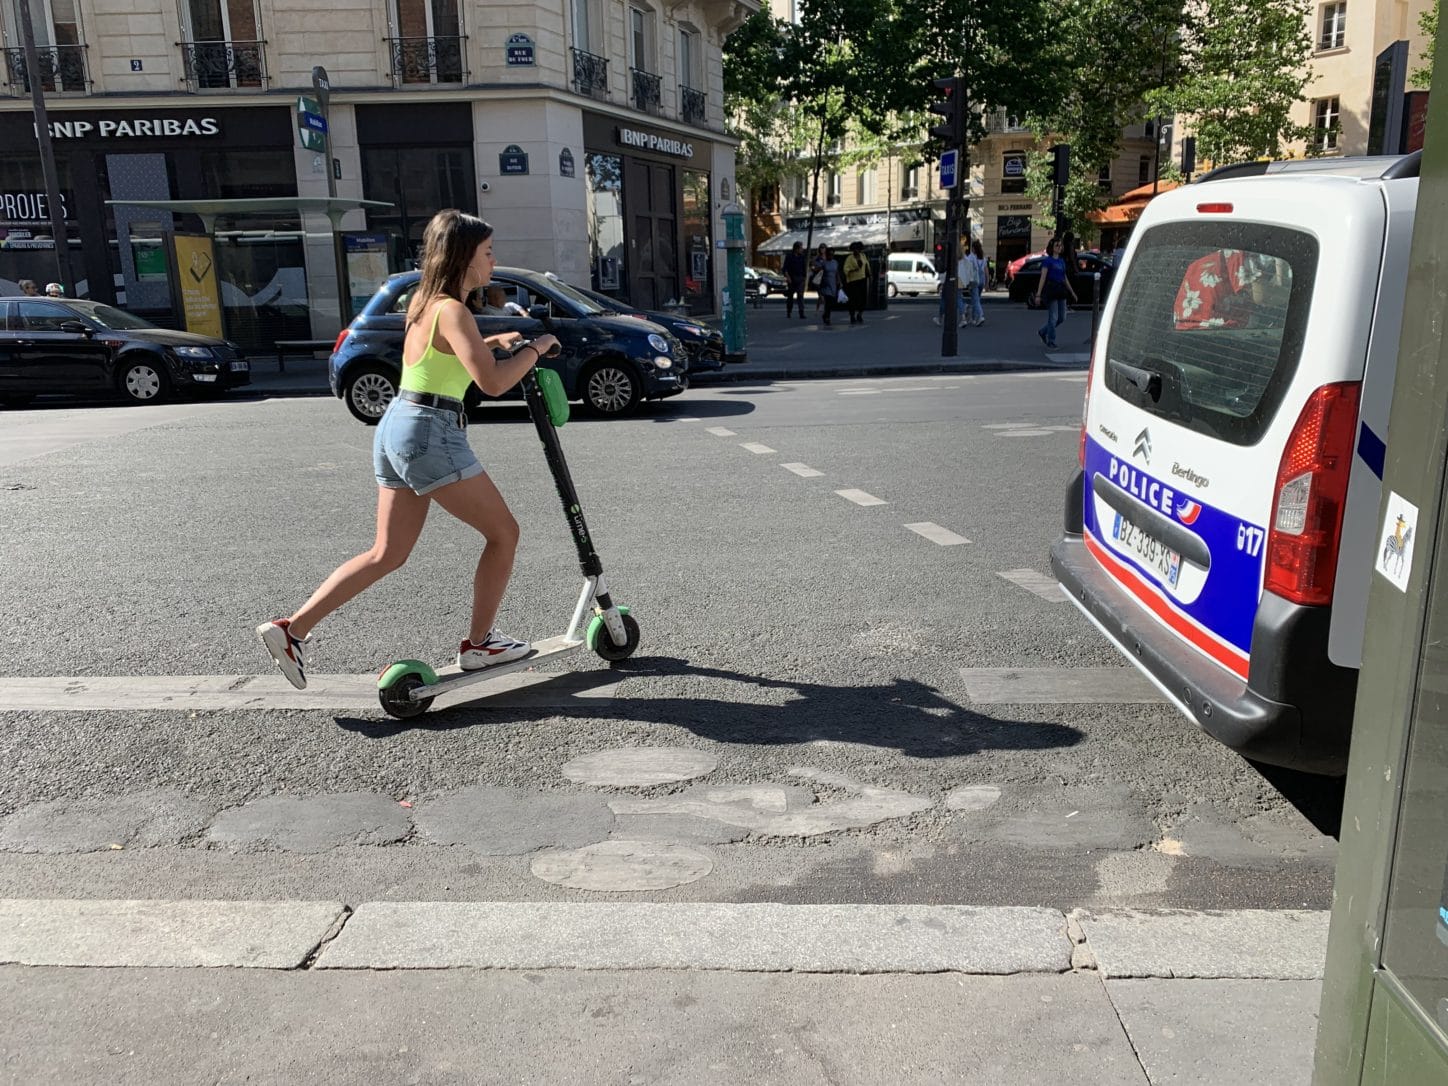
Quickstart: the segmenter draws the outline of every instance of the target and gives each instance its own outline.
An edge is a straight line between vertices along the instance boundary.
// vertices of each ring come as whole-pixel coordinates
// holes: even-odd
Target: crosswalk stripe
[[[860,506],[875,506],[889,503],[873,496],[862,490],[856,489],[837,490],[836,494]]]
[[[741,444],[741,447],[755,454],[771,454],[777,451],[772,448],[757,442],[746,442]]]
[[[737,436],[736,432],[724,427],[710,427],[706,431],[713,435],[721,437]]]
[[[1046,601],[1056,603],[1067,601],[1067,597],[1058,583],[1052,578],[1031,569],[1018,569],[998,572],[998,576],[1023,588]]]
[[[970,540],[932,522],[905,523],[904,527],[929,540],[941,546],[949,546],[969,543]]]
[[[821,477],[824,473],[802,463],[786,463],[779,466],[803,478]]]

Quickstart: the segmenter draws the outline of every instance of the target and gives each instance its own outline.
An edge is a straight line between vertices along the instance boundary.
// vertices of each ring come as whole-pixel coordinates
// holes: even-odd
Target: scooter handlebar
[[[540,358],[546,358],[557,357],[561,352],[561,344],[556,340],[547,354],[540,352]],[[534,346],[534,340],[528,339],[520,342],[513,348],[514,352],[524,347]]]

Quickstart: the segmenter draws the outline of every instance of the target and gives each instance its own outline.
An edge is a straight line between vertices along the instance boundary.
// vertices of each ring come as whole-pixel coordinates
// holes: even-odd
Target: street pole
[[[29,4],[26,0],[16,0],[15,7],[25,53],[27,79],[30,86],[35,122],[35,129],[40,152],[43,180],[46,190],[49,215],[56,256],[57,280],[72,295],[75,291],[75,282],[71,274],[67,234],[47,113]]]

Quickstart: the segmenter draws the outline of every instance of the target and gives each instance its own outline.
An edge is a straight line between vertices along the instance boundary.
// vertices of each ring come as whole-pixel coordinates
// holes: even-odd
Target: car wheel
[[[355,418],[367,425],[376,425],[396,395],[397,379],[390,369],[379,364],[370,363],[358,366],[350,371],[343,387],[343,400]]]
[[[152,404],[162,402],[169,394],[170,382],[159,359],[147,355],[123,360],[118,385],[120,391],[131,404]]]
[[[627,363],[610,359],[592,363],[585,369],[580,382],[583,402],[590,412],[601,417],[622,417],[635,412],[641,398],[640,381],[635,370]]]
[[[897,297],[899,293],[897,285],[893,282],[888,284],[887,289],[887,293],[888,297],[893,298]]]
[[[26,406],[34,399],[34,396],[26,394],[5,394],[0,396],[0,407],[13,408],[18,408]]]

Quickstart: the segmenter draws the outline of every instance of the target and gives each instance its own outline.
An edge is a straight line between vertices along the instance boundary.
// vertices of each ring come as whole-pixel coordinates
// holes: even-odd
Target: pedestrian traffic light
[[[932,84],[942,92],[942,98],[929,104],[929,111],[944,118],[944,122],[929,129],[930,137],[940,140],[949,148],[961,146],[965,141],[965,123],[964,80],[957,76],[933,79]]]
[[[1069,182],[1070,145],[1060,144],[1052,147],[1051,151],[1052,159],[1052,182],[1058,188],[1064,188]]]

